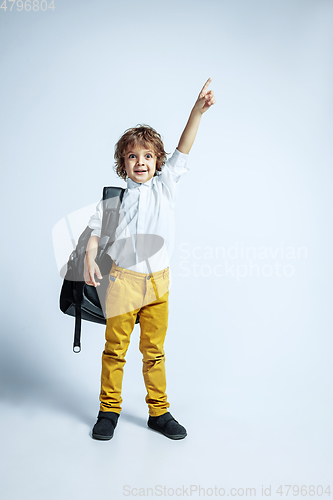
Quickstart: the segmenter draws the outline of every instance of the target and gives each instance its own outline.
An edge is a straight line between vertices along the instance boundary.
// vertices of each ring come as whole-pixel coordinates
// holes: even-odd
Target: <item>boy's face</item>
[[[129,145],[125,153],[124,161],[125,165],[124,167],[129,178],[138,183],[144,183],[150,180],[154,175],[156,168],[156,156],[154,151],[151,147],[147,146],[148,149],[142,147],[138,145]]]

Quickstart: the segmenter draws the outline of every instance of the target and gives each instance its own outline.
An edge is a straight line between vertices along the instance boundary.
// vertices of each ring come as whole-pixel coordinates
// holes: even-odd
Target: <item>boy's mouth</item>
[[[136,170],[133,172],[138,173],[139,173],[139,174],[147,172],[147,170]]]

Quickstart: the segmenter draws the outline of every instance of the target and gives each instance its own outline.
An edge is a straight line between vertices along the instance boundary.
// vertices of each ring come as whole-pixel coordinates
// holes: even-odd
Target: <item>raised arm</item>
[[[183,132],[180,139],[177,149],[182,153],[188,154],[192,148],[200,122],[202,114],[210,108],[216,102],[214,94],[212,90],[208,91],[208,87],[211,81],[211,78],[209,78],[203,87],[198,97],[190,114],[190,116]]]

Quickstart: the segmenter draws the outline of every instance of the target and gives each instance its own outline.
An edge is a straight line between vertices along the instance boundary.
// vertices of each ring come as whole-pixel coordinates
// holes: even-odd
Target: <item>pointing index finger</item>
[[[211,78],[208,78],[208,79],[204,85],[200,93],[200,95],[202,98],[205,94],[205,91],[208,87],[211,81]]]

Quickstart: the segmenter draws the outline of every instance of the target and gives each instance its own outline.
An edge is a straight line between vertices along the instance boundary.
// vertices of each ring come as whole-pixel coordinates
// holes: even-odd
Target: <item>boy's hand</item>
[[[95,281],[95,273],[98,279],[102,279],[102,276],[99,268],[95,261],[96,260],[89,261],[85,256],[84,261],[84,279],[86,284],[88,285],[95,286],[95,287],[100,286],[99,282]]]
[[[211,90],[208,91],[208,87],[212,79],[210,77],[206,82],[201,91],[195,104],[193,110],[198,111],[202,114],[210,108],[216,102],[214,94],[215,93]]]
[[[197,131],[200,123],[202,114],[214,104],[215,104],[215,97],[213,91],[211,90],[208,91],[208,87],[211,81],[211,78],[209,78],[203,87],[191,112],[187,123],[180,139],[177,149],[182,153],[189,154],[196,136]]]

